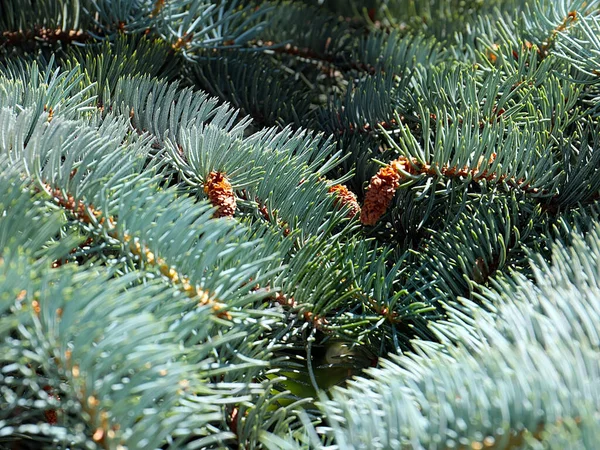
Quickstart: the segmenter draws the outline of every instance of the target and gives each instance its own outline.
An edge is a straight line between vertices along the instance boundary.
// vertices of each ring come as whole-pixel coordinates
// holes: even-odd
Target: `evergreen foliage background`
[[[597,1],[553,0],[208,1],[202,0],[0,0],[0,447],[10,449],[300,448],[355,449],[596,449],[600,439],[600,118],[600,6]]]

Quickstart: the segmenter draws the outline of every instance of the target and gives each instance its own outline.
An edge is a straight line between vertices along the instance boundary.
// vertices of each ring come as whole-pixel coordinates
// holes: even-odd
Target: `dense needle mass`
[[[600,3],[596,0],[268,0],[0,0],[0,448],[14,449],[451,449],[595,449],[600,441],[599,407],[600,263]]]

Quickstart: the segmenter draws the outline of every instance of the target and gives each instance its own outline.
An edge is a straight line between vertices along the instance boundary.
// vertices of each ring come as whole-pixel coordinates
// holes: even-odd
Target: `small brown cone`
[[[335,205],[340,206],[348,206],[348,212],[347,217],[352,218],[360,213],[361,209],[358,203],[356,195],[344,186],[339,184],[330,187],[328,191],[336,196]]]
[[[217,217],[233,217],[236,209],[236,199],[231,184],[223,173],[213,171],[208,176],[204,184],[204,191],[207,195],[212,205],[218,208],[213,216]]]
[[[362,224],[367,225],[375,225],[380,218],[386,211],[393,198],[402,178],[401,169],[407,170],[408,166],[408,162],[405,157],[401,157],[393,161],[388,165],[380,169],[376,175],[372,177],[366,192],[360,218]]]
[[[44,411],[44,415],[46,420],[48,424],[52,425],[56,425],[58,422],[58,414],[57,410],[53,409],[48,409]],[[42,389],[47,392],[49,396],[54,398],[60,401],[60,397],[56,394],[53,393],[51,388],[49,387],[51,386],[46,386]]]
[[[45,418],[48,424],[52,425],[56,425],[58,422],[58,418],[57,411],[54,409],[49,409],[44,412]]]

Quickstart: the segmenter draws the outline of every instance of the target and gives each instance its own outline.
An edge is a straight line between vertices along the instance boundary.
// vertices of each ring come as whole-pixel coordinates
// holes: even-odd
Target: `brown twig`
[[[84,43],[92,38],[89,34],[81,30],[64,30],[60,28],[55,29],[42,27],[37,27],[29,30],[9,31],[4,31],[0,36],[0,47],[7,46],[16,46],[26,44],[33,44],[36,42],[41,42],[51,44],[55,44],[59,42],[70,44],[75,42],[80,43]]]
[[[307,47],[299,47],[289,43],[283,44],[272,41],[255,40],[249,41],[244,45],[249,48],[260,49],[282,55],[286,55],[315,63],[330,68],[326,73],[334,73],[336,69],[341,71],[348,70],[354,70],[368,73],[372,75],[377,73],[377,69],[362,62],[354,61],[345,61],[335,57],[333,53],[328,53],[332,41],[330,37],[326,42],[324,52],[319,52]],[[224,47],[234,46],[235,42],[231,40],[223,42]],[[381,68],[380,72],[385,72]]]
[[[258,198],[254,198],[253,202],[254,201],[257,205],[258,210],[262,218],[267,222],[274,223],[280,227],[283,231],[284,236],[288,236],[291,232],[287,222],[280,220],[276,220],[272,217],[266,204],[262,203]],[[244,189],[239,193],[239,197],[244,200],[249,200],[248,192]]]
[[[317,315],[310,311],[304,311],[302,314],[302,318],[307,322],[311,323],[317,329],[322,329],[328,322],[325,318]],[[282,293],[278,291],[275,295],[274,300],[279,304],[292,310],[295,310],[299,308],[298,304],[293,297],[289,297]]]
[[[274,295],[269,297],[269,300],[273,301],[291,311],[298,310],[299,306],[295,299],[293,297],[277,291]],[[297,315],[307,322],[311,323],[317,329],[322,330],[328,323],[327,319],[319,316],[309,311],[304,311],[301,315]],[[261,286],[257,285],[252,289],[255,291],[261,289]],[[271,288],[267,285],[264,290],[270,293]]]

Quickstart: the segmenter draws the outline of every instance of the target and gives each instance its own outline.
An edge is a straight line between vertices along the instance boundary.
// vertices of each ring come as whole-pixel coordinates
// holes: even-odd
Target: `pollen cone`
[[[213,171],[208,176],[204,184],[204,191],[207,195],[212,205],[218,208],[213,216],[217,217],[231,217],[234,215],[236,208],[236,199],[231,185],[223,173]]]
[[[388,208],[400,183],[402,176],[400,169],[406,169],[409,164],[405,156],[393,161],[388,165],[380,169],[377,174],[373,176],[370,182],[365,195],[365,199],[362,207],[360,219],[362,224],[367,225],[375,225]]]
[[[360,207],[358,203],[356,195],[344,186],[339,184],[330,187],[328,191],[336,196],[335,204],[339,206],[348,206],[348,218],[351,218],[355,216],[360,213]]]

